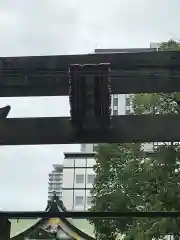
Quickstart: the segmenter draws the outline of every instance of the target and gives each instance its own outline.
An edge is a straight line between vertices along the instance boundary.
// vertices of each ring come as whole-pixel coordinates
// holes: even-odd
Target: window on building
[[[130,110],[131,109],[130,106],[126,106],[126,110]]]
[[[93,144],[93,152],[95,152],[97,148],[98,144]]]
[[[131,104],[131,102],[130,98],[126,98],[126,106],[130,106]]]
[[[54,179],[56,181],[60,181],[61,179],[61,177],[59,176],[55,176]]]
[[[113,106],[113,110],[118,110],[118,106]]]
[[[84,196],[76,196],[75,200],[75,204],[76,206],[83,205],[84,198],[82,197]]]
[[[87,205],[89,205],[89,207],[92,203],[92,198],[93,197],[89,196],[87,198]]]
[[[118,110],[113,109],[115,110],[113,110],[113,115],[118,115]]]
[[[59,184],[54,183],[54,185],[53,183],[51,189],[53,190],[57,190],[61,189],[61,186],[63,185]]]
[[[87,183],[89,184],[93,184],[94,182],[95,175],[93,174],[88,174],[87,179]]]
[[[131,113],[130,109],[126,109],[126,115],[132,114]]]
[[[84,183],[84,175],[82,174],[77,174],[76,177],[76,183]]]
[[[114,98],[113,101],[113,106],[118,106],[118,98]]]

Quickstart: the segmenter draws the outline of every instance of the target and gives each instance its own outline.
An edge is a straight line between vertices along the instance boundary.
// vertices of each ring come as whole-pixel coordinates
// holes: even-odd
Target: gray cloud
[[[96,45],[100,47],[121,47],[148,46],[150,41],[160,41],[168,38],[172,36],[178,36],[179,32],[177,28],[177,24],[179,20],[178,8],[180,4],[177,0],[161,0],[157,1],[139,0],[135,1],[131,0],[117,0],[107,1],[101,0],[97,1],[69,0],[45,0],[36,0],[28,1],[18,0],[15,2],[11,0],[7,1],[1,1],[0,16],[1,38],[1,55],[28,55],[51,54],[61,54],[87,52],[91,52]]]
[[[95,47],[103,48],[144,47],[148,47],[151,41],[162,41],[167,40],[171,37],[178,38],[180,18],[179,11],[180,4],[179,0],[161,0],[157,1],[141,0],[114,0],[110,1],[106,0],[93,0],[89,1],[83,0],[33,0],[29,1],[17,0],[1,0],[0,5],[0,56],[31,55],[86,53],[92,52]],[[63,158],[62,151],[79,151],[79,145],[61,145],[59,146],[50,146],[0,147],[0,189],[1,193],[0,204],[0,208],[7,209],[44,209],[47,198],[47,186],[48,174],[52,168],[52,164],[62,162]],[[0,99],[0,106],[10,103],[12,106],[11,117],[54,116],[65,116],[69,115],[68,98],[33,98],[14,99],[6,98]]]

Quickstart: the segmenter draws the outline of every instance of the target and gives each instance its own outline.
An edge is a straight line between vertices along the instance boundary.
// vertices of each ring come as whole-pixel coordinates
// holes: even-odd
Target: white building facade
[[[63,183],[62,185],[63,179],[63,165],[59,164],[55,164],[57,165],[53,165],[53,171],[49,174],[48,189],[48,200],[52,200],[51,199],[53,196],[53,192],[55,191],[57,196],[61,199],[62,199],[62,187]]]
[[[93,186],[95,176],[94,172],[93,167],[95,163],[94,157],[94,153],[90,152],[92,153],[64,153],[65,159],[64,157],[63,168],[63,195],[62,199],[64,204],[68,211],[69,210],[77,210],[81,211],[86,210],[90,207],[91,207],[91,196],[90,192]]]

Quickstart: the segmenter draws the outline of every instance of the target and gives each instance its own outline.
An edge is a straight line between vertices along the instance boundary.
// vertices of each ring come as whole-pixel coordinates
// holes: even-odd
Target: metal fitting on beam
[[[109,129],[111,120],[111,83],[109,75],[110,71],[110,64],[103,63],[101,64],[88,64],[82,65],[76,64],[70,65],[69,70],[69,93],[71,120],[71,124],[74,129],[79,133],[77,134],[84,133],[90,131],[103,131]]]

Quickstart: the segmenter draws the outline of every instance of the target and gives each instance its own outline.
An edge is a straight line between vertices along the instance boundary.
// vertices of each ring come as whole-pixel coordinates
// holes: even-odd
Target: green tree
[[[178,143],[164,143],[159,146],[154,147],[154,154],[147,158],[138,144],[105,144],[97,147],[96,162],[94,168],[96,175],[94,186],[92,191],[93,201],[93,206],[91,211],[131,211],[135,210],[148,211],[176,211],[180,209],[180,204],[179,200],[180,196],[180,149]],[[124,219],[117,219],[108,220],[98,219],[93,219],[89,220],[95,225],[96,239],[107,239],[114,240],[121,234],[125,234],[127,239],[152,239],[152,237],[159,239],[168,234],[173,234],[176,239],[180,239],[179,235],[180,223],[179,219],[156,219],[136,220]],[[178,114],[180,111],[179,103],[180,97],[179,93],[171,94],[135,94],[132,99],[133,104],[134,114]],[[164,44],[163,42],[160,50],[167,51],[180,50],[180,46],[176,41],[170,40]]]
[[[150,201],[150,205],[154,210],[158,211],[178,211],[180,208],[177,198],[180,197],[179,193],[180,191],[179,186],[180,180],[179,176],[180,166],[180,149],[177,143],[172,142],[170,143],[161,143],[161,146],[154,147],[154,153],[155,151],[153,167],[154,182],[157,181],[157,187],[156,201]],[[180,114],[180,106],[179,102],[180,98],[180,93],[176,93],[169,94],[135,94],[132,99],[134,112],[136,114]],[[158,221],[150,220],[141,225],[144,230],[148,229],[147,232],[151,236],[159,238],[161,234],[162,235],[172,233],[176,239],[180,239],[179,228],[180,230],[180,223],[179,219],[159,219]],[[162,43],[160,50],[165,51],[180,51],[180,44],[175,41],[171,39],[167,42]],[[155,202],[161,203],[160,204],[157,209]]]
[[[160,50],[163,51],[179,51],[180,50],[180,46],[179,42],[176,41],[172,39],[168,40],[170,41],[164,42],[162,43],[160,47]]]
[[[91,211],[127,211],[136,210],[137,206],[141,205],[140,186],[136,185],[135,181],[132,180],[136,178],[136,173],[138,176],[139,169],[138,167],[140,163],[142,158],[138,158],[133,149],[128,146],[117,144],[106,144],[97,146],[96,165],[93,167],[96,173],[96,177],[93,189],[91,193],[93,197],[93,206]],[[128,218],[124,219],[114,219],[110,220],[98,219],[91,219],[95,227],[96,231],[96,239],[102,239],[104,238],[112,240],[116,239],[117,236],[127,232],[133,225],[133,220]],[[134,190],[136,187],[136,196],[134,196]],[[128,171],[133,167],[134,171]],[[133,191],[130,192],[130,187]]]

